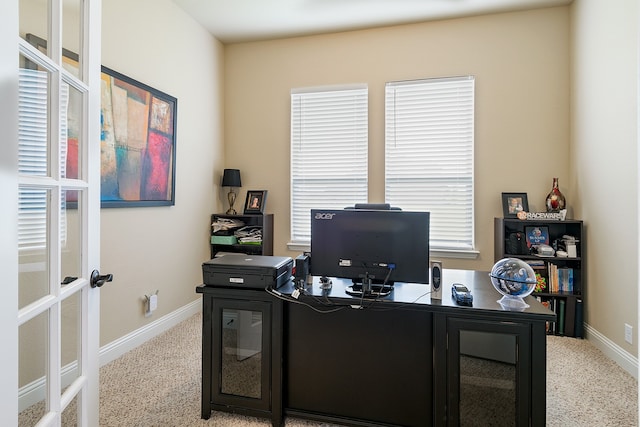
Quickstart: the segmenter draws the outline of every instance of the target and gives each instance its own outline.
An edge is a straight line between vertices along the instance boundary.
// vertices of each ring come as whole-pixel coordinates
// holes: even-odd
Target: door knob
[[[105,283],[106,282],[110,282],[114,279],[112,274],[100,275],[99,271],[97,270],[93,270],[91,274],[90,280],[90,284],[92,288],[98,287],[102,287]]]

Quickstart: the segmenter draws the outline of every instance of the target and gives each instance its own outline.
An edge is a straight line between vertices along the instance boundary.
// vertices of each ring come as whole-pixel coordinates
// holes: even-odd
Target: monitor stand
[[[348,295],[366,298],[378,298],[388,296],[393,289],[393,282],[381,283],[374,283],[373,278],[367,274],[359,282],[358,279],[353,279],[353,285],[346,287],[345,291]]]

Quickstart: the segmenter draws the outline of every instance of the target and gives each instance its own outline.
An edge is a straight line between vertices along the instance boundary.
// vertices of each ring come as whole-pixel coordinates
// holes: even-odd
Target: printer
[[[255,289],[264,289],[269,287],[276,289],[287,283],[291,280],[294,263],[292,257],[286,257],[242,254],[226,254],[202,263],[203,279],[204,285],[210,286]]]

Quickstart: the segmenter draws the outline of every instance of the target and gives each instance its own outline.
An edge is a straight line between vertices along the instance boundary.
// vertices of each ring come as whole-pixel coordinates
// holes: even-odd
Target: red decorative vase
[[[558,212],[566,208],[566,201],[564,196],[559,189],[558,184],[558,178],[553,178],[553,184],[552,188],[550,192],[546,198],[546,206],[547,212]]]

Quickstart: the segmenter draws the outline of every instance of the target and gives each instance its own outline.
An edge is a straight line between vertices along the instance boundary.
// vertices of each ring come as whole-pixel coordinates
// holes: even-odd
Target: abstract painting
[[[106,67],[102,66],[101,83],[101,207],[130,207],[175,205],[174,187],[175,179],[176,116],[177,99]],[[66,170],[63,176],[70,178],[78,178],[78,130],[73,127],[74,120],[69,120],[67,132]],[[79,75],[78,65],[79,55],[63,48],[63,67],[75,76]],[[47,40],[28,33],[25,39],[42,52],[47,53]],[[77,202],[77,192],[67,192],[67,202]],[[24,68],[37,69],[36,65],[27,60]],[[78,116],[80,111],[69,111],[70,117]]]
[[[101,92],[101,207],[114,207],[166,206],[175,204],[175,187],[176,110],[178,101],[173,97],[103,66],[102,71]]]

